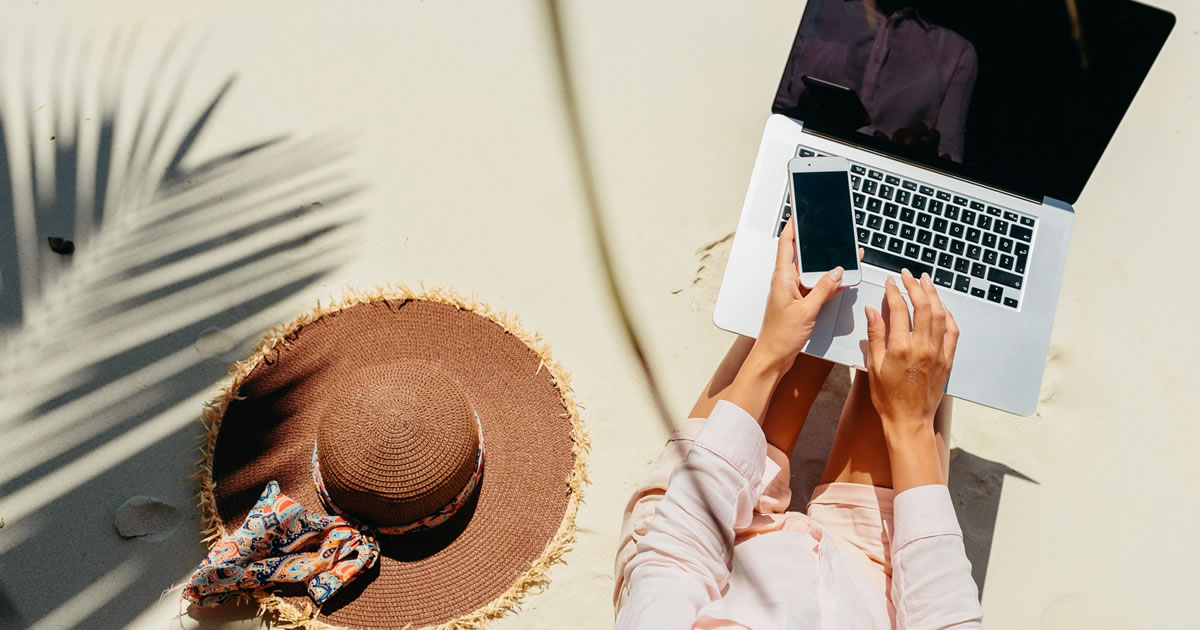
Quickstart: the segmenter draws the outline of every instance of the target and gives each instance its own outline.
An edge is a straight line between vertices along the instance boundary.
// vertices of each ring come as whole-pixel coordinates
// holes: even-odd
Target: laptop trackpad
[[[864,307],[871,306],[880,311],[885,298],[884,288],[864,282],[857,286],[848,288],[842,292],[838,314],[834,326],[831,345],[826,357],[841,364],[864,369],[867,353],[867,325]]]

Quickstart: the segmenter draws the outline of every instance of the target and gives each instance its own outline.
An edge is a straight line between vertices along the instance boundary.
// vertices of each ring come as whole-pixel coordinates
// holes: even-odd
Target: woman
[[[805,514],[784,511],[790,499],[788,459],[808,411],[833,365],[799,353],[812,332],[819,308],[836,294],[842,270],[832,270],[808,293],[798,285],[793,224],[782,235],[760,338],[736,341],[683,426],[673,437],[644,485],[636,491],[628,506],[616,565],[618,628],[980,628],[982,612],[946,483],[948,468],[949,399],[942,401],[959,331],[927,276],[917,279],[906,271],[901,276],[913,308],[912,318],[896,283],[888,279],[883,314],[868,306],[868,371],[854,378],[824,474]]]

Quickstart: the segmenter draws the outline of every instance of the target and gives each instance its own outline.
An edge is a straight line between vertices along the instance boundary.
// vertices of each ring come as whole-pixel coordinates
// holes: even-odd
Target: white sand
[[[575,548],[553,572],[553,585],[497,628],[601,628],[611,625],[611,559],[623,504],[665,436],[603,294],[558,102],[541,3],[394,2],[359,8],[351,3],[199,2],[182,5],[143,1],[21,3],[6,12],[5,34],[34,35],[45,77],[56,42],[85,31],[101,37],[138,22],[144,34],[132,73],[145,78],[171,38],[210,34],[180,107],[193,115],[231,73],[238,78],[193,151],[197,161],[275,134],[328,134],[316,153],[365,190],[327,211],[361,215],[362,223],[195,287],[101,320],[96,309],[142,290],[128,282],[104,280],[103,270],[129,249],[93,260],[83,246],[74,257],[91,262],[67,284],[96,298],[83,307],[53,295],[22,335],[26,349],[66,334],[80,354],[67,366],[4,377],[23,386],[0,406],[0,434],[13,437],[30,410],[96,375],[88,368],[121,349],[160,337],[176,343],[165,356],[125,354],[140,371],[118,374],[29,425],[46,428],[29,450],[0,452],[0,481],[25,480],[0,500],[0,625],[170,627],[179,601],[156,597],[200,558],[195,510],[163,541],[121,540],[111,524],[117,507],[136,494],[191,506],[189,428],[229,362],[245,354],[252,336],[349,283],[361,286],[390,281],[447,285],[513,312],[545,337],[571,373],[593,440],[592,469]],[[1190,396],[1198,387],[1195,291],[1178,281],[1197,269],[1192,241],[1199,232],[1195,146],[1200,146],[1200,6],[1186,0],[1155,0],[1178,14],[1179,24],[1083,196],[1038,415],[1020,419],[965,403],[957,405],[954,439],[968,457],[955,467],[975,511],[965,516],[970,539],[992,539],[983,602],[991,628],[1130,628],[1187,626],[1194,617],[1189,594],[1200,575],[1193,448],[1200,436]],[[761,131],[803,3],[676,2],[570,3],[568,39],[623,286],[675,413],[682,417],[730,341],[709,319]],[[798,476],[815,472],[845,378],[832,381],[805,439]],[[185,276],[237,259],[280,233],[266,233],[171,267]],[[29,543],[50,530],[62,539],[42,577],[25,580]],[[313,186],[284,194],[286,208],[328,201],[338,186]],[[294,280],[299,284],[265,309],[238,306],[256,291]],[[179,391],[160,375],[185,368],[202,389]],[[5,107],[11,110],[18,65],[4,63]],[[317,259],[342,266],[310,283]],[[236,625],[183,619],[184,628]],[[1037,483],[1006,477],[996,467],[1014,470]],[[245,174],[265,172],[271,164],[256,161]],[[38,133],[56,127],[40,118]]]

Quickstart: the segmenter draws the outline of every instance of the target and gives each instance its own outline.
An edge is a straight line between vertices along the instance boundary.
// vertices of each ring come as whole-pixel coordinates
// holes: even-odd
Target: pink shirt
[[[726,400],[717,404],[682,463],[675,470],[647,530],[617,580],[625,594],[617,618],[617,628],[751,628],[758,629],[824,628],[840,630],[890,628],[893,620],[896,628],[981,628],[982,612],[947,487],[940,485],[916,487],[895,496],[891,523],[884,523],[889,535],[892,571],[889,596],[884,598],[853,557],[818,531],[775,530],[748,537],[757,503],[774,471],[768,470],[767,445],[760,427],[749,414]]]

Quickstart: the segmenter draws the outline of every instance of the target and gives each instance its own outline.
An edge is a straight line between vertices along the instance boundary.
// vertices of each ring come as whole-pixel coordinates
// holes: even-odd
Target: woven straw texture
[[[210,539],[239,526],[268,480],[278,480],[283,492],[311,509],[322,509],[312,482],[310,460],[323,413],[347,414],[379,401],[357,399],[345,391],[349,383],[393,370],[395,365],[431,366],[449,377],[482,420],[487,460],[478,492],[453,518],[432,530],[381,539],[382,557],[376,568],[359,577],[317,612],[299,591],[255,594],[264,618],[282,626],[373,628],[475,628],[514,609],[529,589],[546,585],[545,571],[563,554],[573,538],[574,520],[586,475],[587,442],[565,372],[550,359],[548,347],[521,329],[518,320],[441,289],[415,293],[404,288],[389,288],[366,293],[349,293],[339,302],[315,310],[270,333],[250,358],[233,366],[230,384],[207,408],[200,483],[202,516]],[[454,389],[431,377],[431,390],[441,389],[443,411],[452,415],[457,404]],[[448,453],[449,468],[433,474],[461,475],[460,454]],[[341,489],[370,486],[370,480],[341,478]],[[457,430],[471,430],[465,419]]]

